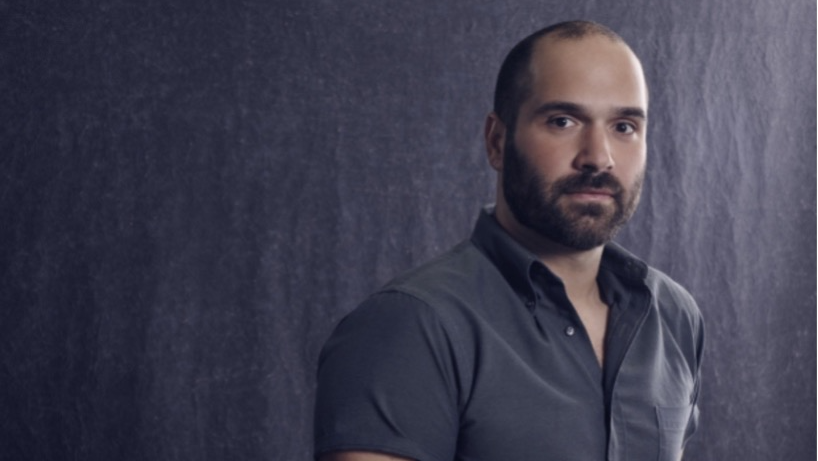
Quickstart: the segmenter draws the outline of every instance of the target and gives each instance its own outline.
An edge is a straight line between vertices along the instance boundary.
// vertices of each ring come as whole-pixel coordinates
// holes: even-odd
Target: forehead
[[[647,90],[640,62],[631,50],[623,43],[601,35],[594,35],[576,39],[566,39],[546,37],[535,44],[530,62],[531,96],[525,104],[540,104],[551,101],[571,102],[591,107],[637,107],[647,111]]]

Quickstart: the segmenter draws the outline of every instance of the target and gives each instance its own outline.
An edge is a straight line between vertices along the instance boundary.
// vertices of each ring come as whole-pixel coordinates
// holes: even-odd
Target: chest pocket
[[[656,407],[656,412],[659,434],[659,461],[678,461],[680,457],[687,427],[690,421],[692,409],[692,405],[676,407]]]

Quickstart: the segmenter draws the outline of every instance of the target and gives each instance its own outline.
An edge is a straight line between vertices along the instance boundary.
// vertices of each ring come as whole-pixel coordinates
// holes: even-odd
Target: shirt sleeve
[[[458,414],[454,343],[431,307],[413,296],[398,292],[385,292],[374,295],[341,321],[325,345],[319,358],[317,394],[315,412],[315,456],[332,451],[355,450],[381,452],[423,461],[451,460],[454,455],[459,422]]]
[[[683,447],[689,440],[698,429],[699,421],[699,409],[698,404],[701,385],[701,366],[704,350],[704,326],[701,314],[698,314],[694,332],[696,344],[695,369],[695,385],[693,394],[691,399],[692,409],[689,422],[685,431]]]

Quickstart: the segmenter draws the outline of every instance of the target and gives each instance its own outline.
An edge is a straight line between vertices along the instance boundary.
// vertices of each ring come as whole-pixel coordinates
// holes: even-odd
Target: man
[[[599,24],[576,21],[548,27],[523,40],[507,55],[498,78],[494,108],[486,121],[485,134],[489,163],[498,173],[496,205],[482,212],[471,238],[441,257],[390,282],[341,322],[322,352],[319,368],[315,432],[316,456],[323,461],[442,460],[679,460],[686,440],[695,431],[703,334],[701,316],[690,294],[665,275],[649,267],[610,240],[638,205],[646,161],[647,89],[639,60],[619,36]]]

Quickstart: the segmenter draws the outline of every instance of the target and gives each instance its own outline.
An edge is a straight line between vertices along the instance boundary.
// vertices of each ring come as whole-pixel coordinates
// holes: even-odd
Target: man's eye
[[[615,129],[617,132],[625,134],[631,134],[635,132],[636,131],[636,127],[631,123],[625,122],[620,122],[616,124]]]
[[[566,128],[572,125],[573,121],[567,117],[555,117],[549,120],[549,124],[559,128]]]

